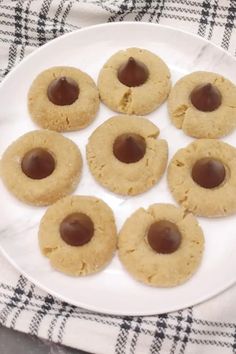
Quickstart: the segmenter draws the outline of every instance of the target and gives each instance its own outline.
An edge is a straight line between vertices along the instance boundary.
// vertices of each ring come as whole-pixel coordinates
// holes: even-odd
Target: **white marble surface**
[[[216,220],[198,219],[205,233],[206,247],[202,263],[196,275],[184,285],[171,289],[154,289],[140,284],[132,279],[123,269],[116,256],[108,267],[101,273],[81,279],[71,278],[52,270],[47,259],[40,254],[37,239],[38,222],[46,209],[27,206],[19,202],[7,192],[2,184],[0,184],[1,206],[2,214],[0,225],[0,248],[13,265],[37,285],[68,302],[93,310],[118,314],[151,314],[171,311],[195,304],[212,296],[232,284],[235,280],[236,259],[234,255],[236,250],[235,235],[236,217],[230,217]],[[27,111],[26,98],[29,86],[36,75],[44,69],[54,65],[69,65],[76,66],[87,72],[96,80],[99,70],[108,57],[119,49],[136,46],[148,49],[161,56],[170,67],[173,82],[186,73],[198,70],[208,70],[218,72],[231,79],[232,72],[236,72],[236,61],[226,53],[201,39],[179,31],[143,23],[122,24],[116,23],[109,27],[105,25],[72,33],[48,44],[31,55],[10,74],[0,88],[1,105],[0,116],[0,126],[1,130],[0,155],[9,143],[24,133],[37,128],[30,119]],[[128,215],[141,206],[146,207],[153,202],[174,202],[168,190],[165,175],[159,184],[144,194],[130,198],[117,196],[105,190],[94,181],[88,170],[85,159],[85,147],[88,137],[95,128],[115,113],[101,105],[97,119],[84,131],[64,134],[78,144],[82,152],[84,163],[82,178],[75,194],[94,195],[101,198],[113,208],[119,229]],[[169,146],[170,159],[177,149],[186,145],[193,140],[171,125],[167,113],[166,103],[161,108],[148,116],[161,130],[160,137],[167,139]],[[234,145],[236,132],[223,140]]]

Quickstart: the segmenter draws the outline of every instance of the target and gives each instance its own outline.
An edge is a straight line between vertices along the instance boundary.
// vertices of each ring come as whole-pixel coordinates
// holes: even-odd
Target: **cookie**
[[[28,97],[28,110],[33,121],[42,128],[59,131],[57,132],[78,130],[82,129],[89,125],[94,119],[99,107],[99,97],[98,90],[94,82],[90,76],[76,68],[70,67],[61,67],[52,67],[39,74],[33,82],[29,90]]]
[[[111,259],[115,251],[117,238],[115,221],[112,210],[101,200],[94,197],[82,196],[69,196],[58,201],[48,208],[40,223],[39,230],[39,243],[42,253],[49,258],[52,267],[61,272],[74,276],[81,276],[96,272],[102,269]]]
[[[29,132],[19,138],[9,146],[3,155],[0,166],[2,179],[5,185],[12,194],[23,202],[38,206],[50,204],[72,192],[76,187],[79,181],[82,167],[82,158],[78,147],[69,139],[64,137],[58,133],[45,130]]]
[[[90,137],[86,149],[87,161],[91,172],[95,179],[104,187],[115,193],[123,195],[136,195],[146,191],[159,181],[165,171],[168,155],[168,147],[165,140],[156,139],[159,134],[159,129],[152,123],[144,118],[136,116],[127,116],[116,116],[109,119],[97,128]]]
[[[174,125],[178,128],[183,130],[185,134],[197,138],[218,138],[229,134],[236,126],[236,87],[233,83],[217,73],[198,71],[185,76],[178,81],[172,89],[168,99],[168,108],[171,119]]]
[[[110,108],[114,111],[129,114],[144,115],[153,111],[165,101],[169,93],[171,87],[170,76],[170,72],[167,66],[161,58],[147,50],[136,48],[128,48],[128,49],[120,51],[113,55],[105,64],[100,72],[98,80],[98,84],[101,100]]]
[[[161,287],[172,287],[181,284],[190,278],[196,271],[201,261],[204,247],[204,238],[203,233],[195,217],[191,214],[187,214],[181,209],[169,204],[153,204],[146,210],[141,208],[131,215],[124,224],[118,236],[118,253],[120,260],[128,272],[139,281],[152,286]]]
[[[192,143],[185,148],[181,149],[175,154],[170,163],[168,169],[168,182],[171,193],[178,203],[188,210],[197,215],[212,217],[218,217],[232,214],[236,212],[236,149],[230,145],[220,141],[212,139],[201,139]]]

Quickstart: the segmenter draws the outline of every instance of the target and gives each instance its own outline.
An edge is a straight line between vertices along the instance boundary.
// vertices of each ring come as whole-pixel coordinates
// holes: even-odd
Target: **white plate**
[[[205,234],[206,242],[203,260],[198,272],[184,285],[169,289],[152,288],[137,282],[125,272],[116,255],[107,268],[99,274],[82,278],[72,278],[59,273],[51,269],[48,259],[42,256],[38,247],[37,233],[39,221],[46,209],[30,207],[19,202],[7,192],[1,183],[0,192],[1,197],[0,246],[4,255],[16,268],[34,283],[51,294],[69,303],[100,312],[124,315],[149,315],[172,311],[196,304],[215,295],[233,284],[236,278],[236,244],[235,240],[236,218],[210,219],[198,218]],[[225,52],[200,38],[174,29],[143,23],[116,23],[91,27],[68,34],[49,43],[28,56],[24,61],[7,76],[0,88],[0,154],[15,139],[26,132],[36,128],[27,111],[26,99],[29,86],[36,75],[46,68],[56,65],[70,65],[78,67],[88,73],[96,80],[100,69],[106,60],[116,51],[133,46],[149,49],[163,58],[171,69],[173,83],[184,74],[197,70],[211,70],[222,74],[229,78],[236,72],[236,61]],[[168,190],[165,175],[159,184],[144,194],[134,197],[121,197],[106,191],[94,181],[87,168],[85,157],[85,147],[88,137],[97,127],[114,113],[102,105],[97,118],[88,128],[82,131],[64,134],[79,145],[83,155],[84,165],[81,182],[75,194],[94,195],[101,198],[113,208],[119,230],[128,215],[141,206],[146,207],[152,203],[163,202],[174,202]],[[170,159],[178,149],[193,141],[171,125],[167,113],[166,103],[161,108],[148,116],[160,129],[161,137],[168,140]],[[236,139],[236,132],[223,140],[232,144]]]

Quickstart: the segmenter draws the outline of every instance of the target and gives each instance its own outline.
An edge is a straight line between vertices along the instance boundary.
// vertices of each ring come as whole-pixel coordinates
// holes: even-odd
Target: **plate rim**
[[[19,62],[8,72],[0,83],[0,90],[7,79],[17,70],[19,65],[26,62],[33,56],[37,53],[42,50],[46,47],[57,41],[59,41],[63,38],[71,36],[75,33],[80,32],[86,32],[97,28],[122,26],[125,25],[149,27],[158,27],[164,29],[181,33],[185,35],[192,36],[198,40],[202,41],[217,49],[221,51],[228,56],[233,60],[236,61],[236,59],[231,53],[207,39],[200,36],[194,33],[189,32],[182,29],[177,28],[167,25],[163,25],[156,23],[147,22],[129,21],[121,21],[117,22],[112,22],[104,23],[93,25],[86,26],[67,33],[65,33],[45,43],[41,46],[37,47],[31,52],[27,55]]]
[[[160,315],[167,313],[171,313],[189,308],[189,307],[196,306],[206,301],[214,298],[218,296],[222,293],[235,285],[236,281],[234,280],[227,285],[220,288],[209,295],[203,296],[196,302],[194,304],[190,303],[183,307],[179,307],[178,304],[169,311],[158,311],[158,313],[151,311],[142,311],[142,314],[133,312],[128,312],[126,311],[122,313],[116,310],[112,311],[104,308],[99,308],[85,304],[81,302],[77,302],[69,299],[65,296],[63,296],[52,290],[43,285],[39,282],[29,275],[23,270],[15,262],[5,251],[0,244],[0,252],[9,263],[22,275],[33,284],[50,295],[54,297],[63,302],[65,302],[70,305],[78,307],[91,312],[101,314],[115,316],[139,316],[139,317]]]

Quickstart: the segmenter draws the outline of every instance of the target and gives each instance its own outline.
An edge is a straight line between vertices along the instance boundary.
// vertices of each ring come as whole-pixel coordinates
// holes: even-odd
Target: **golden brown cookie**
[[[41,127],[47,129],[58,131],[70,131],[83,129],[90,124],[95,117],[99,107],[99,97],[98,90],[94,82],[90,76],[76,68],[70,67],[59,67],[52,67],[39,74],[33,82],[28,93],[28,107],[30,115],[33,121]]]
[[[49,258],[51,265],[58,271],[74,276],[81,276],[96,272],[102,269],[111,259],[115,251],[117,238],[115,221],[112,210],[101,200],[94,197],[82,196],[70,196],[60,200],[48,208],[40,223],[39,232],[39,243],[42,253]]]
[[[157,139],[160,130],[152,123],[144,118],[136,116],[127,116],[116,116],[109,119],[95,130],[89,139],[86,150],[88,163],[90,170],[94,177],[101,185],[115,193],[125,195],[136,195],[146,191],[159,181],[165,171],[168,155],[168,147],[166,141]]]
[[[204,238],[203,233],[196,219],[192,214],[188,214],[181,209],[169,204],[155,204],[150,206],[147,210],[140,208],[127,219],[120,232],[118,238],[118,243],[119,257],[128,272],[138,280],[149,285],[159,287],[172,287],[181,284],[190,278],[196,271],[199,266],[201,260],[204,247]]]
[[[236,212],[236,150],[233,146],[217,140],[211,139],[201,139],[192,143],[185,148],[181,149],[175,154],[170,163],[168,169],[168,182],[171,193],[178,203],[188,210],[197,215],[212,217],[217,217],[232,214]]]
[[[168,107],[170,116],[173,123],[176,127],[183,130],[187,135],[198,138],[218,138],[226,135],[232,131],[236,126],[236,87],[233,83],[217,73],[198,71],[185,76],[178,81],[172,89],[168,99]]]
[[[129,114],[144,115],[153,111],[165,101],[169,93],[171,87],[170,76],[170,72],[167,66],[161,58],[147,50],[136,48],[128,48],[128,49],[117,52],[107,61],[100,72],[98,80],[98,86],[101,99],[108,107],[117,112]]]
[[[50,204],[72,192],[76,187],[79,181],[82,167],[82,158],[78,147],[69,139],[64,137],[60,134],[55,132],[44,130],[39,130],[27,133],[19,138],[9,146],[3,155],[0,166],[2,179],[5,185],[11,193],[21,201],[34,205],[46,205]]]

